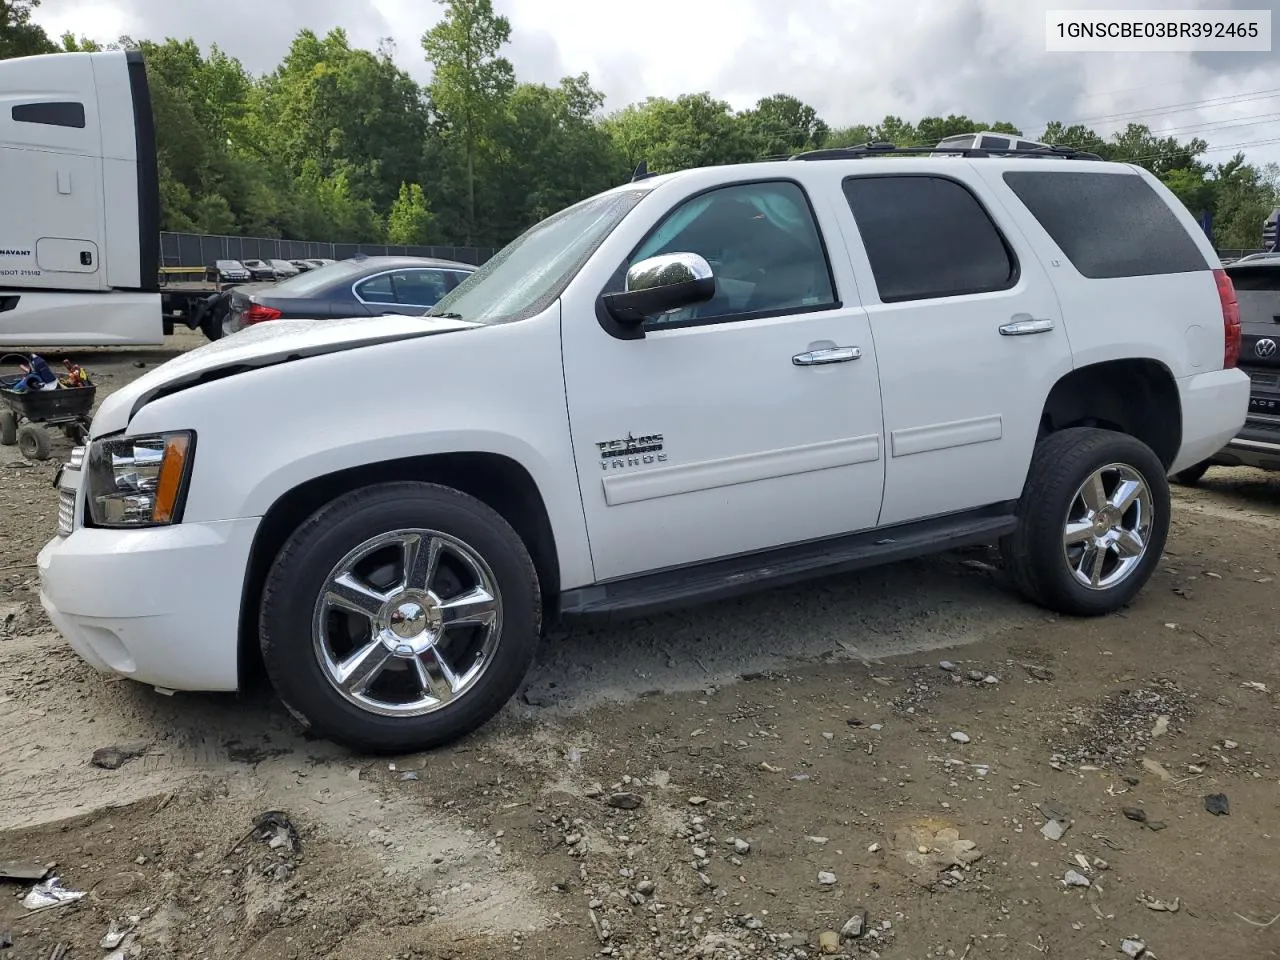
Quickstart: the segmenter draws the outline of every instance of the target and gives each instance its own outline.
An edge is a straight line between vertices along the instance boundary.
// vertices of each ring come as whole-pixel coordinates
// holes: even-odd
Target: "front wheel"
[[[322,507],[289,538],[268,573],[260,615],[261,646],[268,675],[285,705],[319,734],[361,751],[395,753],[423,750],[455,740],[490,720],[516,691],[535,652],[540,629],[541,601],[537,575],[525,545],[504,519],[484,503],[452,489],[427,483],[390,483],[357,490]]]
[[[1110,613],[1129,603],[1148,581],[1163,551],[1170,523],[1170,494],[1164,466],[1148,445],[1126,434],[1091,428],[1073,428],[1053,434],[1037,445],[1018,510],[1018,528],[1000,543],[1005,564],[1019,590],[1032,601],[1065,614],[1088,616]]]

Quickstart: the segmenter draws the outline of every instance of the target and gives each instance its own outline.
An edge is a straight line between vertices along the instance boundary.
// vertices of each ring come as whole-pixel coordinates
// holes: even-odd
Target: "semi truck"
[[[161,289],[159,254],[160,209],[155,127],[144,59],[138,50],[38,55],[0,61],[0,346],[98,346],[159,344],[178,322],[194,329],[206,323],[218,291],[200,286]]]

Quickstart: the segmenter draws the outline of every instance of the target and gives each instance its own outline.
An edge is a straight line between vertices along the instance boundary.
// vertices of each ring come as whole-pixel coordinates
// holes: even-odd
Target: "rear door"
[[[934,164],[925,172],[885,164],[843,178],[849,247],[878,355],[886,443],[885,492],[879,522],[882,526],[943,515],[1018,499],[1037,437],[1043,401],[1054,382],[1071,369],[1071,352],[1055,295],[1043,268],[1006,210],[981,198],[988,196],[973,168],[980,160],[948,162],[944,174]]]
[[[387,271],[367,278],[353,285],[353,291],[356,298],[372,315],[392,313],[419,315],[431,308],[456,284],[447,272],[441,269],[408,267]]]

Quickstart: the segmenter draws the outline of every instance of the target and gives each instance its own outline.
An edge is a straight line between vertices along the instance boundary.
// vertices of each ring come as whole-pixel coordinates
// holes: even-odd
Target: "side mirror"
[[[602,298],[606,309],[614,320],[623,325],[638,326],[652,316],[710,300],[716,293],[715,275],[705,258],[694,253],[673,253],[645,259],[630,267],[627,273],[625,291],[607,294]]]

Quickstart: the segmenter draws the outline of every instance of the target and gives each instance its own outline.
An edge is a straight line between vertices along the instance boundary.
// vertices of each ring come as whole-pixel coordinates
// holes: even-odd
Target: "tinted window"
[[[396,302],[390,274],[384,274],[364,281],[356,285],[355,290],[358,297],[368,303],[390,304]]]
[[[716,295],[709,301],[663,315],[652,322],[665,324],[734,317],[758,313],[811,310],[835,304],[834,287],[825,252],[805,194],[797,185],[783,181],[727,186],[699,195],[677,206],[629,258],[628,265],[662,254],[682,252],[699,254],[709,262],[716,277]]]
[[[1206,259],[1174,213],[1141,176],[1067,171],[1011,172],[1004,173],[1006,183],[1033,214],[1076,269],[1085,277],[1096,279],[1169,274],[1207,269]]]
[[[934,176],[886,176],[845,179],[843,188],[867,251],[882,303],[1006,290],[1016,282],[1018,268],[1005,242],[985,210],[967,188],[954,181]]]
[[[999,150],[1009,149],[1009,141],[1004,138],[985,136],[981,138],[980,146],[984,149]]]
[[[44,102],[38,103],[14,105],[11,110],[13,121],[77,128],[84,128],[86,124],[83,104],[78,102]]]
[[[413,305],[428,307],[435,305],[449,290],[450,286],[443,272],[435,270],[406,270],[394,272],[391,277],[396,303],[403,305]]]

